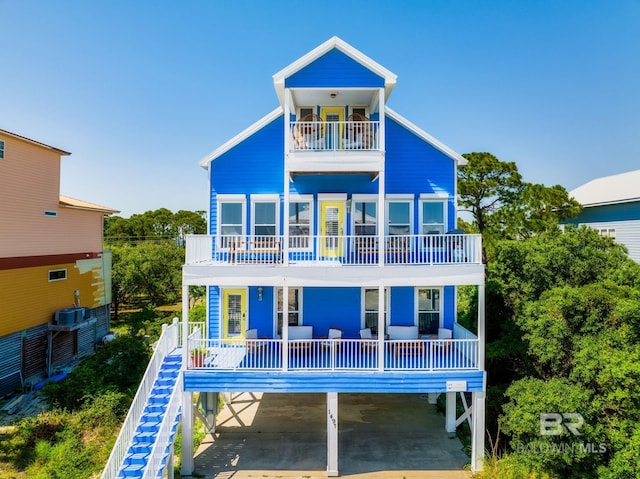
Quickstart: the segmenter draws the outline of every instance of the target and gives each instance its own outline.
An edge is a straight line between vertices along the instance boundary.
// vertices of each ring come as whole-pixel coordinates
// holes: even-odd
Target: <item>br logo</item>
[[[561,435],[565,430],[565,428],[575,436],[581,436],[579,429],[584,425],[584,420],[581,414],[577,413],[540,413],[540,435],[545,436],[550,436]]]

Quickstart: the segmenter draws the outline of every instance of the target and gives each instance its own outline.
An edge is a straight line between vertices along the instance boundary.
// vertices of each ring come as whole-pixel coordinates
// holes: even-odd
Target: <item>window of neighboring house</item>
[[[441,323],[440,318],[441,307],[440,306],[441,291],[437,288],[417,288],[418,321],[419,333],[428,335],[437,334]]]
[[[310,248],[311,219],[313,216],[313,204],[311,199],[292,199],[289,204],[289,215],[288,219],[289,229],[289,244],[290,248]]]
[[[441,200],[421,200],[420,219],[422,227],[421,234],[441,234],[445,233],[446,221],[446,202]]]
[[[364,328],[370,328],[373,334],[378,334],[378,304],[379,292],[378,288],[364,288],[363,293],[364,319]],[[388,289],[385,289],[384,308],[384,324],[388,325]]]
[[[377,234],[377,203],[374,201],[359,201],[353,198],[352,203],[353,233],[357,236],[373,236]]]
[[[244,235],[245,202],[244,198],[219,198],[218,202],[219,226],[219,234],[221,238],[221,247],[226,248],[230,241],[237,240]]]
[[[278,234],[277,220],[278,214],[278,202],[271,200],[267,201],[263,200],[257,200],[252,197],[252,205],[253,209],[252,216],[252,233],[254,237],[273,236]]]
[[[67,278],[67,270],[65,269],[58,269],[54,270],[49,270],[48,273],[48,281],[51,282],[55,281],[66,280]]]
[[[4,159],[5,153],[5,142],[0,140],[0,159]]]
[[[300,288],[288,288],[288,326],[296,326],[301,324],[301,302],[302,294]],[[283,288],[277,288],[277,333],[278,337],[282,337],[282,322],[284,309],[283,306]]]
[[[388,234],[392,236],[397,235],[410,235],[412,230],[411,224],[412,214],[412,201],[408,200],[397,200],[393,199],[387,201]]]
[[[617,238],[616,237],[616,229],[614,228],[595,228],[601,236],[610,237],[613,239]]]

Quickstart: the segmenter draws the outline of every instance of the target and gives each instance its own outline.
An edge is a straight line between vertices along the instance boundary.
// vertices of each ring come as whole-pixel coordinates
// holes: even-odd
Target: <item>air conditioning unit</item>
[[[55,312],[54,319],[55,324],[62,325],[69,325],[74,323],[76,318],[76,308],[64,308],[66,309],[59,310]]]

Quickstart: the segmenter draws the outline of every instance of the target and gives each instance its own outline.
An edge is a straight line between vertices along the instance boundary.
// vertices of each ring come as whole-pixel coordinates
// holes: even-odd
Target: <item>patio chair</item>
[[[378,344],[374,339],[375,339],[372,333],[371,328],[364,328],[359,331],[361,340],[360,345],[361,351],[367,352],[371,352],[377,348]]]
[[[345,136],[343,140],[343,147],[346,149],[370,149],[371,141],[369,129],[364,122],[369,122],[368,118],[355,112],[347,118],[347,127],[345,130]]]
[[[256,328],[252,328],[247,330],[246,329],[245,338],[247,340],[247,347],[248,351],[254,353],[260,349],[264,348],[266,346],[266,342],[258,340],[261,339],[267,339],[263,337],[258,338],[258,332]]]
[[[434,344],[435,347],[444,351],[448,351],[451,347],[453,336],[453,332],[451,329],[443,328],[438,328],[438,334],[436,342]]]
[[[296,124],[293,131],[293,136],[295,147],[300,150],[316,149],[323,150],[325,145],[323,125],[319,116],[315,114],[308,114],[301,118],[300,123]]]
[[[336,348],[340,348],[340,341],[332,341],[338,339],[342,339],[342,329],[338,328],[330,328],[327,336],[324,341],[321,342],[322,347],[326,348],[330,348],[334,342]]]

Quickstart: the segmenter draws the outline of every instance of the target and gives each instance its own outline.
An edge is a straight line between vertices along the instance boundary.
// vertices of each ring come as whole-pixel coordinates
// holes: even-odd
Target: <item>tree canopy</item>
[[[577,201],[569,197],[564,187],[557,185],[549,187],[539,184],[525,182],[519,172],[515,163],[502,161],[492,154],[485,152],[475,152],[462,155],[467,159],[468,163],[460,168],[458,182],[459,203],[471,216],[473,221],[467,228],[482,234],[485,251],[485,263],[487,250],[491,250],[494,243],[500,239],[523,239],[557,227],[559,221],[576,216],[582,208]]]

